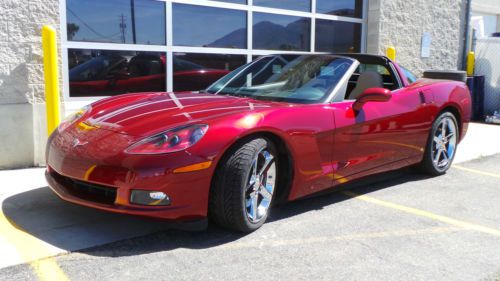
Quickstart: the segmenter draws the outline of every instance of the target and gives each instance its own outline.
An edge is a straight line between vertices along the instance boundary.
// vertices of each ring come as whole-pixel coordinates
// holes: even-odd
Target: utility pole
[[[119,18],[120,21],[119,28],[120,26],[121,36],[122,43],[126,43],[126,26],[127,28],[126,22],[126,18],[122,13]]]
[[[134,5],[135,0],[131,0],[130,2],[131,8],[131,15],[132,31],[133,43],[136,44],[136,33],[135,16],[135,3]]]

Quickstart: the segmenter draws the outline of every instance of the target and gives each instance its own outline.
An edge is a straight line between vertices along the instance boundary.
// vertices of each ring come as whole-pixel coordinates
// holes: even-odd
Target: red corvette
[[[222,226],[245,232],[257,229],[265,222],[271,205],[280,200],[294,200],[338,185],[346,181],[415,164],[432,175],[444,174],[452,163],[457,145],[466,133],[471,113],[470,93],[464,83],[444,80],[408,79],[402,68],[387,58],[378,56],[345,54],[341,55],[276,55],[263,57],[228,74],[202,92],[127,94],[98,101],[65,120],[49,139],[46,152],[47,166],[46,177],[51,188],[63,199],[77,204],[114,212],[183,221],[211,218]]]

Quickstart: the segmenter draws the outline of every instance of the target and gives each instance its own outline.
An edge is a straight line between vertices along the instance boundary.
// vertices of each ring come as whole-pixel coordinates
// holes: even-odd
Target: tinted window
[[[253,4],[257,6],[262,6],[274,8],[278,8],[285,9],[303,11],[309,12],[311,11],[310,4],[311,0],[282,0],[278,1],[274,0],[253,0]]]
[[[242,55],[203,54],[181,53],[174,53],[173,68],[173,85],[174,91],[194,91],[204,89],[231,71],[246,63],[246,56]]]
[[[173,41],[174,45],[185,46],[210,47],[237,48],[246,48],[247,44],[246,17],[246,12],[242,11],[226,9],[207,7],[179,4],[173,4]]]
[[[310,19],[298,17],[263,13],[254,13],[253,17],[254,21],[253,30],[253,48],[257,49],[280,50],[285,50],[310,51]]]
[[[165,54],[156,52],[114,51],[100,50],[68,49],[70,97],[105,96],[109,96],[132,92],[166,91],[165,82]]]
[[[361,18],[362,16],[363,4],[363,0],[317,0],[316,5],[316,12],[319,13],[342,16],[351,17],[356,17]]]
[[[160,1],[144,0],[127,1],[121,0],[88,0],[84,1],[78,0],[67,0],[66,4],[67,24],[67,37],[69,41],[105,42],[110,43],[147,44],[164,45],[166,41],[165,38],[165,3]]]
[[[325,20],[317,19],[316,24],[316,51],[321,52],[360,52],[361,38],[361,24],[355,23],[336,21]]]
[[[258,99],[293,102],[300,103],[315,103],[325,101],[332,90],[346,74],[347,71],[354,62],[350,59],[327,55],[277,55],[264,57],[247,65],[247,66],[234,71],[217,82],[207,89],[209,93],[226,95],[245,96]]]

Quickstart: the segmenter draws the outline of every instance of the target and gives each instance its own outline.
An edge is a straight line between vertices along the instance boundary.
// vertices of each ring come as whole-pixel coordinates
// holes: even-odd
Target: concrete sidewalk
[[[474,123],[470,123],[468,131],[463,141],[459,145],[454,161],[454,163],[459,163],[475,159],[500,153],[500,125]]]
[[[30,168],[32,169],[10,170],[0,171],[0,200],[1,206],[0,219],[0,268],[28,262],[42,258],[87,248],[116,241],[144,235],[172,228],[172,225],[159,221],[154,221],[123,215],[114,214],[78,206],[62,201],[48,189],[45,181],[43,168]],[[455,163],[459,163],[489,155],[500,153],[500,126],[472,123],[469,128],[468,134],[458,148]]]

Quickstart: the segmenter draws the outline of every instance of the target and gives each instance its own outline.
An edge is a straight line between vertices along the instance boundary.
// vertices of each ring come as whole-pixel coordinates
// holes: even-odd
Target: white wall
[[[43,147],[46,138],[44,104],[43,61],[43,54],[41,46],[41,29],[43,25],[50,24],[59,30],[59,0],[32,0],[28,1],[12,0],[0,0],[0,156],[0,168],[13,168],[31,166],[43,163]]]
[[[472,0],[472,2],[471,7],[473,12],[495,14],[499,15],[500,13],[500,0]]]

